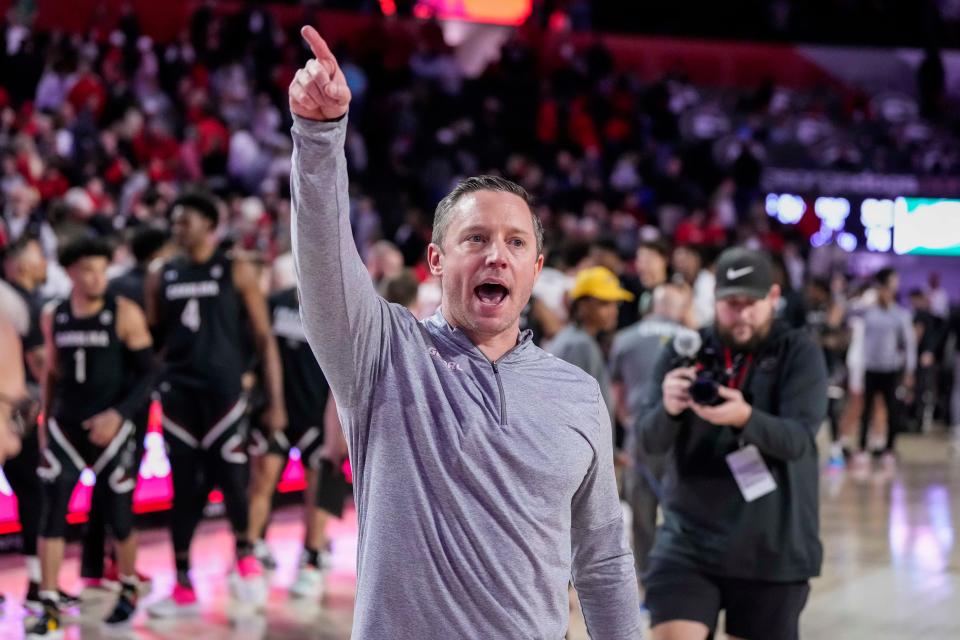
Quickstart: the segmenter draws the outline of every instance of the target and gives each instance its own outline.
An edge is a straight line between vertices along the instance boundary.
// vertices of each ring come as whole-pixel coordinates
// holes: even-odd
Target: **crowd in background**
[[[942,120],[892,118],[867,95],[851,101],[829,95],[798,95],[772,85],[737,91],[695,87],[678,75],[648,85],[618,70],[602,46],[566,51],[562,66],[549,70],[519,31],[504,44],[500,58],[474,79],[463,75],[437,24],[425,21],[413,42],[369,34],[358,48],[335,48],[353,95],[347,143],[355,240],[376,282],[427,315],[439,304],[439,288],[423,265],[436,203],[460,177],[493,172],[517,181],[535,195],[546,232],[547,266],[523,321],[545,345],[570,321],[568,292],[577,272],[592,266],[607,266],[637,299],[621,306],[616,329],[635,323],[650,307],[656,287],[670,280],[685,283],[692,298],[685,322],[694,328],[711,322],[714,257],[731,243],[766,249],[777,257],[784,296],[783,319],[831,335],[825,340],[839,385],[852,333],[847,319],[870,300],[874,286],[836,273],[826,281],[808,275],[809,241],[767,215],[759,184],[763,163],[941,174],[959,168],[960,147]],[[138,228],[166,228],[168,203],[186,186],[200,184],[221,196],[224,243],[257,256],[264,265],[289,264],[290,115],[286,105],[288,82],[308,54],[297,33],[282,29],[265,10],[254,8],[222,15],[203,5],[177,41],[160,44],[142,35],[134,14],[126,14],[116,30],[98,39],[33,31],[13,19],[0,32],[0,247],[28,235],[37,238],[48,261],[45,296],[63,296],[68,285],[54,258],[63,241],[90,233],[111,238],[116,244],[115,268],[118,273],[136,263],[129,244]],[[942,289],[908,291],[922,352],[944,364],[954,331]],[[918,415],[948,420],[949,367],[936,367],[934,408]],[[924,137],[908,136],[911,124],[924,127]]]

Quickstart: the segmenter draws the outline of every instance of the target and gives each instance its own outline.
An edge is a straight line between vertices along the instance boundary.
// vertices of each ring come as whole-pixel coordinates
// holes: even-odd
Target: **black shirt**
[[[827,376],[822,352],[805,332],[776,323],[764,343],[754,353],[742,387],[754,410],[744,429],[709,424],[688,410],[673,419],[662,406],[661,383],[667,372],[675,367],[677,356],[672,345],[661,353],[638,426],[643,449],[652,454],[669,453],[663,501],[665,521],[656,538],[651,556],[718,576],[779,582],[803,581],[820,574],[823,550],[819,538],[819,466],[815,437],[827,410]],[[744,444],[753,444],[758,448],[777,485],[776,491],[746,503],[725,458]],[[715,340],[712,328],[701,331],[706,345]]]
[[[233,282],[232,261],[225,253],[217,252],[205,263],[197,264],[180,257],[172,260],[165,266],[161,275],[160,316],[165,369],[163,380],[169,384],[205,390],[230,399],[241,394],[241,377],[246,368],[241,332],[242,302]]]
[[[78,317],[73,314],[69,299],[58,304],[54,312],[52,338],[57,351],[57,361],[60,374],[56,386],[52,414],[61,423],[74,425],[113,406],[124,397],[128,383],[124,375],[124,359],[125,347],[116,332],[117,305],[115,296],[106,295],[102,310],[88,317]]]
[[[276,337],[283,370],[284,395],[289,424],[293,427],[322,426],[323,416],[329,394],[329,385],[306,340],[299,313],[299,305],[295,287],[274,294],[269,300],[273,332]]]
[[[41,325],[41,317],[45,299],[37,292],[30,292],[15,283],[10,283],[14,290],[20,295],[27,307],[29,315],[29,322],[28,333],[21,338],[26,378],[26,382],[31,385],[41,384],[33,375],[26,357],[29,352],[44,345],[44,338]]]

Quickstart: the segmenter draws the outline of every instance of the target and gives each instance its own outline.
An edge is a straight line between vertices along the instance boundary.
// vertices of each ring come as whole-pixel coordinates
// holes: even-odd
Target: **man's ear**
[[[434,243],[430,243],[427,249],[427,261],[431,274],[435,277],[441,277],[443,270],[443,255],[439,246]]]
[[[773,284],[768,295],[769,300],[775,305],[781,297],[782,293],[781,288],[778,284]]]

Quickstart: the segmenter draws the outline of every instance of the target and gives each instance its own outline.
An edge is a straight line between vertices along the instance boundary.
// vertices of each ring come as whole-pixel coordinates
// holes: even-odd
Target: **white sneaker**
[[[238,561],[236,568],[228,575],[228,583],[232,596],[240,602],[261,608],[265,606],[268,598],[268,585],[259,562],[252,556],[246,556]]]
[[[296,598],[313,599],[318,599],[322,598],[324,590],[324,572],[317,568],[307,565],[303,565],[298,570],[297,576],[290,588],[291,595]]]
[[[173,618],[194,616],[200,613],[199,605],[194,590],[177,584],[171,595],[148,606],[147,611],[152,618]]]
[[[863,450],[853,455],[850,471],[853,477],[860,480],[865,479],[869,476],[871,468],[871,455]]]

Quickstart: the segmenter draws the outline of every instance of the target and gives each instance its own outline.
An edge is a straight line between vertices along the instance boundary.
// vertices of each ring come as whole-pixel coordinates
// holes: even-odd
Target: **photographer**
[[[814,437],[827,412],[827,377],[822,353],[805,332],[788,328],[773,319],[780,290],[774,283],[770,260],[763,254],[738,247],[725,251],[718,259],[714,326],[700,331],[700,346],[677,341],[661,354],[638,427],[643,448],[651,454],[669,453],[663,499],[664,523],[657,534],[644,582],[655,640],[705,640],[715,629],[720,609],[726,610],[726,632],[730,638],[774,640],[798,638],[798,620],[809,593],[808,579],[819,574],[823,554],[818,532],[818,458]]]

